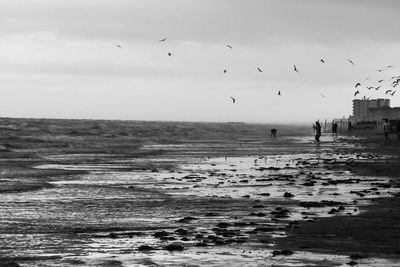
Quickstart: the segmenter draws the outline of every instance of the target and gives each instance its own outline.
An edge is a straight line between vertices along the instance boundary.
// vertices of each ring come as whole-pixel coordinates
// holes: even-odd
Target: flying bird
[[[322,59],[319,60],[323,63],[324,63],[326,62]]]
[[[162,38],[164,39],[159,40],[159,42],[164,42],[168,39],[166,38]]]
[[[354,62],[350,59],[346,59],[354,66],[355,66]]]
[[[278,91],[278,95],[281,96],[281,91]]]
[[[378,90],[382,87],[380,86],[376,87],[375,86],[375,90]]]
[[[365,87],[369,90],[370,90],[375,87],[371,86],[368,86],[370,87]]]
[[[299,73],[299,72],[296,67],[296,65],[294,65],[293,68],[295,72]]]
[[[228,44],[229,45],[225,45],[229,48],[232,49],[232,46]]]
[[[386,67],[382,69],[378,69],[378,72],[381,72],[387,69],[394,67],[393,65],[390,65],[386,66]]]
[[[383,79],[379,80],[378,79],[378,83],[380,83],[384,81]]]
[[[257,68],[259,72],[263,72],[258,66]]]
[[[390,90],[388,90],[384,93],[387,94],[393,91],[389,89]]]
[[[237,102],[236,101],[236,99],[232,97],[229,98],[231,98],[233,103]]]
[[[223,72],[226,73],[227,73],[227,70],[225,68]]]
[[[122,46],[121,46],[118,44],[116,44],[116,45],[118,48],[123,49]]]
[[[389,95],[393,96],[395,94],[396,90],[394,91]]]
[[[168,56],[172,56],[172,53],[168,52]]]
[[[361,83],[357,83],[355,86],[356,89],[358,86],[361,86]]]
[[[357,90],[354,95],[354,97],[361,92],[358,91],[360,90]]]

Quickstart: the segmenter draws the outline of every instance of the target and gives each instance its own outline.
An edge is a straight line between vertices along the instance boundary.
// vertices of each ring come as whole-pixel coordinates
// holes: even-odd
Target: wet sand
[[[0,266],[13,262],[23,266],[288,266],[395,266],[399,263],[399,163],[399,147],[397,143],[385,146],[381,144],[380,136],[341,136],[337,141],[326,135],[320,147],[314,144],[309,130],[301,127],[280,127],[277,140],[268,137],[269,126],[265,125],[90,121],[1,119],[0,158],[1,175],[0,180]]]

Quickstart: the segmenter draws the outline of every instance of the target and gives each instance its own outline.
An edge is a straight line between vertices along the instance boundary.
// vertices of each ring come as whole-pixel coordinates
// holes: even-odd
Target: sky
[[[320,120],[348,117],[352,112],[352,102],[356,90],[360,91],[356,98],[391,98],[391,106],[400,106],[400,91],[391,96],[384,91],[396,89],[391,86],[391,77],[400,75],[400,15],[400,1],[393,0],[156,0],[1,0],[0,7],[0,117],[102,119],[182,121],[196,121],[276,123],[307,123]],[[381,85],[379,90],[365,88]],[[234,104],[230,97],[237,99]],[[294,72],[294,64],[299,72]]]

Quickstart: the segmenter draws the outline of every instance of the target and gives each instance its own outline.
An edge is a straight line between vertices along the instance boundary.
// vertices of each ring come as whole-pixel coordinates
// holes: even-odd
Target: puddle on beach
[[[213,266],[344,266],[350,261],[348,256],[295,251],[293,255],[272,256],[275,240],[286,235],[287,228],[296,226],[299,221],[312,221],[322,217],[337,216],[357,216],[364,205],[370,205],[373,198],[390,196],[394,189],[381,187],[390,180],[384,177],[361,177],[334,167],[355,160],[384,160],[374,155],[335,154],[332,148],[340,142],[319,149],[312,149],[306,153],[270,153],[262,155],[254,154],[243,156],[190,158],[145,158],[116,160],[110,163],[92,164],[74,164],[56,163],[39,165],[37,169],[86,170],[87,174],[55,178],[51,183],[53,187],[40,190],[0,195],[0,222],[3,226],[0,253],[9,257],[26,257],[47,256],[51,259],[21,261],[21,266],[73,266],[81,263],[86,266]],[[130,170],[138,162],[177,164],[175,169]],[[358,261],[360,266],[386,266],[394,261],[372,257]],[[48,156],[52,161],[85,158],[84,154]],[[181,145],[150,145],[144,149],[181,149]],[[170,252],[164,249],[167,245],[177,243],[177,250],[183,245],[184,251]],[[143,245],[154,247],[146,252],[137,251]],[[63,257],[54,260],[53,255]],[[298,142],[309,142],[310,138]]]

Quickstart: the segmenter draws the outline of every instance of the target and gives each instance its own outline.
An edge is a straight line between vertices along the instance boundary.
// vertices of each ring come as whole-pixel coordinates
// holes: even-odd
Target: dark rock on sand
[[[333,208],[327,213],[330,214],[335,214],[339,212],[339,210],[334,208]]]
[[[174,244],[170,244],[165,247],[165,250],[172,251],[182,251],[184,250],[184,246],[178,243],[172,243]]]
[[[276,250],[272,252],[272,255],[273,257],[281,255],[284,256],[289,256],[294,254],[294,252],[290,250]]]
[[[356,254],[352,254],[349,256],[351,260],[358,260],[368,258],[368,256],[366,255]]]
[[[217,224],[217,227],[222,228],[227,228],[230,224],[225,222],[221,222]]]
[[[139,247],[138,246],[138,251],[149,251],[154,250],[156,249],[152,247],[147,245],[143,245]]]
[[[283,197],[288,198],[294,197],[294,195],[289,192],[285,192],[283,196]]]
[[[178,222],[183,223],[189,223],[194,220],[198,220],[198,218],[189,216],[188,217],[184,217],[184,218],[178,220]]]
[[[182,228],[180,228],[175,231],[175,232],[180,235],[182,236],[187,235],[190,233],[186,230]]]
[[[156,238],[166,237],[170,235],[171,234],[165,231],[159,231],[161,232],[156,232],[152,235]]]

